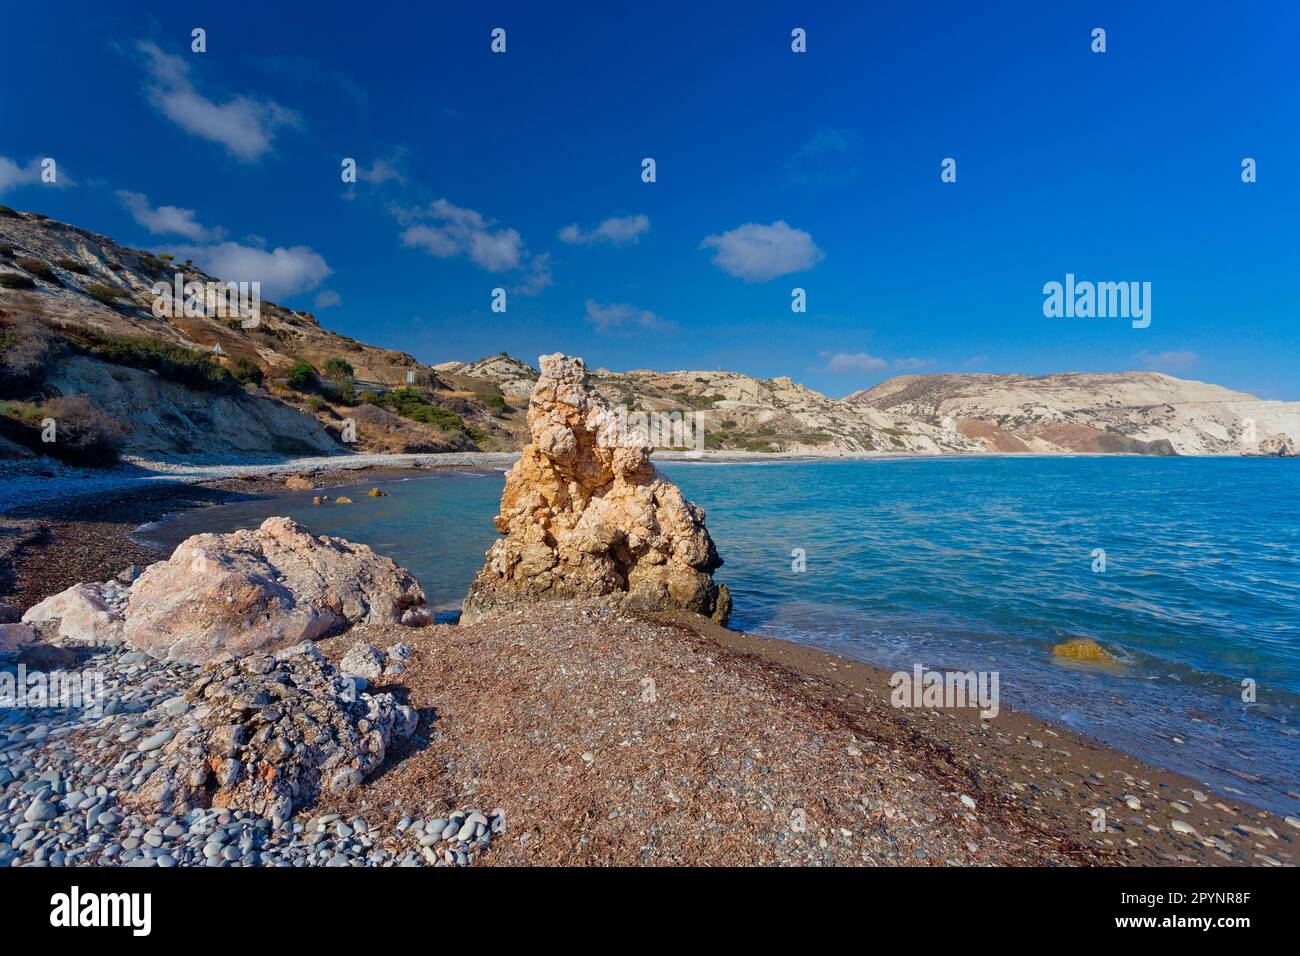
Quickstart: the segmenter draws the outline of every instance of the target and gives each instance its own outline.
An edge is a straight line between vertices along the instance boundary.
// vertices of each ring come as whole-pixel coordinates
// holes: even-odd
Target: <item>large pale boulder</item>
[[[557,354],[540,358],[541,373],[529,401],[528,421],[532,440],[508,474],[495,526],[505,536],[494,543],[465,600],[461,623],[474,623],[495,609],[549,599],[600,597],[633,610],[688,609],[726,623],[731,607],[729,589],[712,581],[712,572],[723,564],[705,527],[705,514],[652,466],[647,436],[626,426],[626,421],[588,382],[587,368],[581,359]]]
[[[21,620],[35,628],[50,641],[97,645],[120,642],[123,637],[123,617],[118,588],[110,584],[85,583],[75,585],[40,602],[27,610]]]
[[[288,517],[270,517],[258,529],[196,535],[181,543],[169,560],[149,566],[133,584],[127,607],[125,638],[135,646],[155,656],[199,664],[224,654],[238,655],[290,646],[318,637],[346,623],[423,624],[429,621],[425,595],[414,578],[390,559],[375,553],[370,547],[334,537],[314,536]]]

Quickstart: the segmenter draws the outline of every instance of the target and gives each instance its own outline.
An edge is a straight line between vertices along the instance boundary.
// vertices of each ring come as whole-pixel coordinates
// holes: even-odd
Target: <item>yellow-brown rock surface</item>
[[[495,609],[551,599],[602,597],[631,610],[688,609],[725,623],[732,607],[727,587],[713,583],[712,572],[723,564],[706,529],[704,511],[684,499],[679,489],[654,469],[645,435],[624,429],[625,419],[591,386],[583,359],[556,354],[540,358],[541,373],[530,398],[528,417],[531,440],[507,476],[496,527],[504,535],[487,552],[485,566],[474,579],[464,605],[462,622],[475,623]]]

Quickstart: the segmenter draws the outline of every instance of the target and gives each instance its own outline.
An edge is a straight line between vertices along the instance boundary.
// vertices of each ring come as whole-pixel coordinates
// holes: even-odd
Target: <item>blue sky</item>
[[[315,313],[327,327],[434,362],[507,350],[528,359],[559,349],[611,368],[728,368],[764,377],[784,375],[836,396],[904,372],[973,371],[1039,373],[1153,368],[1278,398],[1300,399],[1300,244],[1295,225],[1300,205],[1300,78],[1293,56],[1300,20],[1296,3],[829,3],[825,4],[576,4],[564,16],[539,4],[409,5],[175,4],[119,15],[78,3],[13,5],[6,15],[6,71],[12,82],[0,112],[0,199],[143,247],[182,252],[228,279],[260,279],[266,296]],[[1044,318],[1042,286],[1070,272],[1082,280],[1151,282],[1151,326],[1139,330],[1123,319]],[[60,183],[34,182],[40,158],[56,158]],[[356,158],[361,181],[341,183],[342,158]],[[190,52],[192,28],[207,30],[207,53]],[[792,288],[807,290],[807,313],[790,312]],[[1242,158],[1257,160],[1258,182],[1241,182]],[[807,53],[791,52],[792,28],[807,30]],[[507,312],[490,311],[493,288],[507,288]],[[506,53],[490,52],[492,28],[506,29]],[[957,182],[940,182],[943,158],[957,160]],[[642,158],[656,159],[657,182],[641,182]],[[1106,53],[1091,52],[1093,27],[1106,29]]]

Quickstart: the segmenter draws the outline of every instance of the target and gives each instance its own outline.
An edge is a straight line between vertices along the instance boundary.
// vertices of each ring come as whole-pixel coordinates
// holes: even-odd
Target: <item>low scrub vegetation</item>
[[[240,390],[240,385],[232,374],[221,366],[214,355],[163,340],[142,337],[120,336],[103,337],[91,333],[86,335],[83,343],[88,352],[101,359],[112,363],[154,371],[161,377],[198,390],[216,392],[232,393]]]
[[[59,267],[76,274],[85,276],[90,274],[86,266],[77,260],[65,257],[57,260],[56,263]]]
[[[325,380],[322,384],[322,390],[332,400],[340,404],[351,405],[357,404],[357,393],[353,382],[354,368],[347,360],[340,357],[331,357],[324,362],[323,369]]]
[[[6,273],[0,273],[0,288],[5,288],[19,290],[25,289],[29,290],[35,288],[35,282],[30,276],[19,273],[4,272]]]
[[[30,315],[18,315],[0,320],[0,397],[16,397],[39,390],[44,380],[47,367],[62,346],[62,342],[47,325]]]
[[[503,394],[498,391],[493,392],[484,393],[479,396],[480,400],[484,406],[498,416],[502,415],[510,408]]]
[[[415,389],[408,387],[400,387],[380,396],[371,391],[364,391],[358,397],[359,401],[385,408],[410,420],[437,427],[446,432],[461,432],[477,443],[486,439],[489,435],[480,429],[467,425],[461,417],[454,412],[436,405]]]
[[[234,378],[243,385],[261,385],[263,381],[263,371],[257,363],[246,357],[240,356],[232,360],[229,369]]]
[[[57,274],[49,264],[41,260],[28,257],[15,259],[15,265],[42,280],[54,283],[58,282]]]
[[[106,416],[85,398],[74,396],[36,403],[0,402],[0,432],[9,439],[37,453],[51,456],[70,464],[86,466],[107,466],[118,462],[126,432],[120,424]]]
[[[342,378],[346,378],[350,379],[354,374],[354,367],[346,360],[339,357],[331,357],[324,362],[323,371],[326,377],[337,379]]]
[[[84,289],[87,295],[99,302],[114,308],[124,299],[129,299],[131,295],[129,290],[119,287],[106,285],[99,283],[90,283]]]
[[[290,388],[303,393],[314,392],[319,386],[319,378],[313,366],[303,359],[298,359],[292,365],[287,374],[287,382]]]

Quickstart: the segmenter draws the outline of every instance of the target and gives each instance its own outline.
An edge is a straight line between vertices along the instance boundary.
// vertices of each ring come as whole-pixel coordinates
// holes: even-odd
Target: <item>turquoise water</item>
[[[1264,805],[1293,814],[1300,805],[1300,465],[1286,460],[1022,457],[746,464],[666,463],[660,467],[707,511],[709,527],[726,562],[718,576],[734,589],[733,626],[841,651],[884,666],[998,670],[1002,700]],[[241,502],[188,514],[148,529],[140,536],[171,546],[195,531],[248,527],[270,513],[287,513],[315,530],[366,542],[409,568],[443,612],[454,612],[492,539],[502,475],[447,475],[386,484],[390,498],[365,499],[363,487],[348,490],[356,505],[312,507],[309,493]],[[1061,664],[1051,646],[1076,635],[1097,639],[1125,662],[1113,672]],[[1242,701],[1242,679],[1255,681],[1257,702]],[[806,571],[792,570],[792,550],[804,549]],[[1094,573],[1095,549],[1105,550],[1106,570]]]

